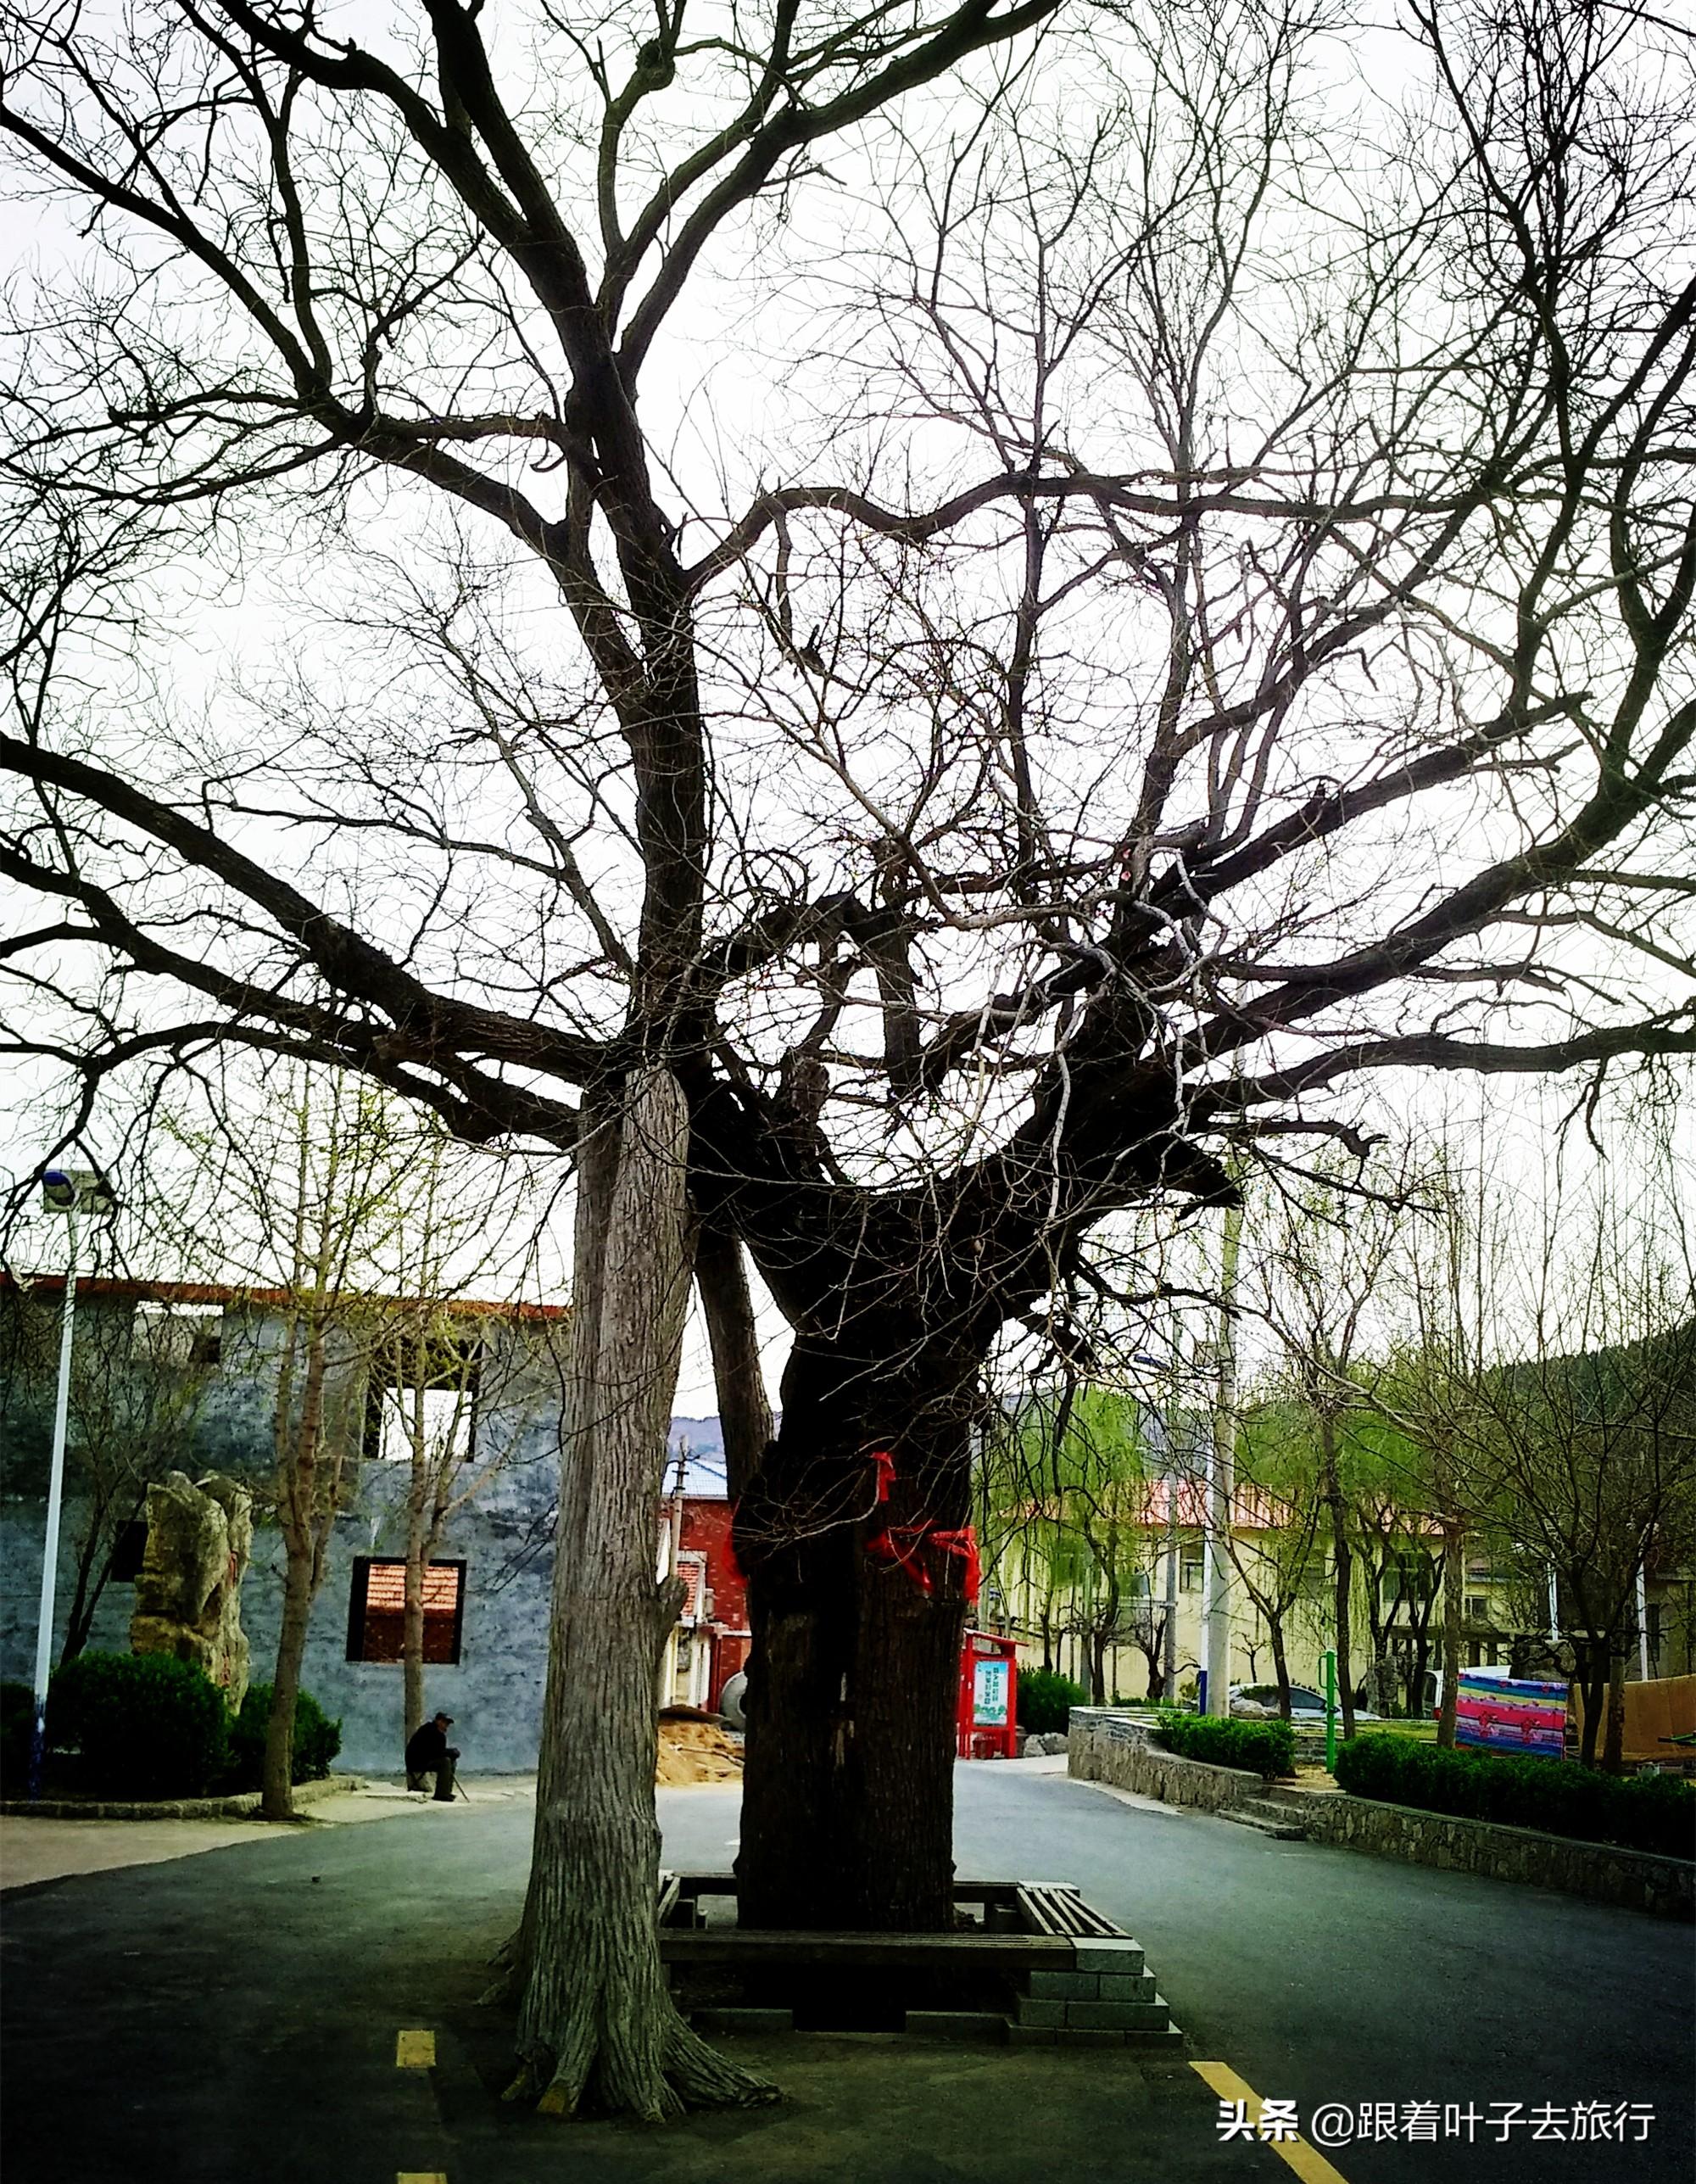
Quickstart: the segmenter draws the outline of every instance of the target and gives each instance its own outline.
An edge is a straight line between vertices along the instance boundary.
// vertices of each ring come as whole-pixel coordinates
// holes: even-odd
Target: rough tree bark
[[[656,1753],[655,1667],[679,1602],[676,1581],[656,1581],[655,1525],[692,1265],[693,1239],[686,1194],[687,1121],[682,1098],[670,1074],[653,1069],[634,1083],[622,1114],[601,1107],[585,1122],[575,1244],[574,1320],[533,1868],[526,1919],[518,2074],[508,2097],[533,2097],[544,2113],[567,2115],[586,2104],[661,2121],[691,2105],[746,2103],[772,2097],[772,2089],[725,2062],[690,2030],[673,2008],[662,1978],[655,1913],[660,1839],[653,1807]]]
[[[959,1531],[969,1513],[969,1433],[976,1400],[976,1359],[937,1360],[909,1335],[866,1349],[863,1332],[851,1352],[807,1335],[797,1338],[783,1382],[780,1433],[738,1506],[735,1545],[748,1580],[753,1644],[745,1705],[749,1727],[739,1861],[739,1919],[750,1927],[923,1931],[945,1930],[951,1923],[953,1712],[967,1595],[965,1556],[929,1543]]]

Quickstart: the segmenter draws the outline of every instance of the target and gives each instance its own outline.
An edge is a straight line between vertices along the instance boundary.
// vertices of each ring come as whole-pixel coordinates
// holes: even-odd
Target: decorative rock
[[[196,1663],[222,1691],[232,1712],[239,1709],[249,1681],[249,1648],[240,1623],[240,1587],[253,1544],[252,1498],[236,1481],[215,1474],[195,1484],[181,1472],[171,1472],[165,1481],[147,1489],[148,1535],[130,1629],[131,1651],[138,1654],[160,1654]]]

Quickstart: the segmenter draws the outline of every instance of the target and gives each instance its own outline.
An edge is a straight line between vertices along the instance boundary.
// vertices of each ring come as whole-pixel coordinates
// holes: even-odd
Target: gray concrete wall
[[[559,1377],[550,1355],[510,1326],[493,1333],[468,1480],[488,1470],[471,1501],[452,1517],[437,1556],[467,1563],[460,1663],[427,1667],[427,1700],[454,1714],[465,1773],[526,1771],[535,1765],[545,1663],[552,1552],[550,1521],[558,1484]],[[343,1727],[339,1767],[392,1775],[400,1769],[402,1738],[402,1667],[347,1659],[350,1595],[356,1556],[403,1553],[405,1465],[362,1461],[355,1452],[348,1465],[351,1507],[335,1522],[325,1580],[315,1604],[304,1667],[305,1687]],[[281,1607],[282,1544],[262,1506],[271,1465],[271,1406],[278,1324],[264,1317],[226,1332],[223,1364],[211,1374],[181,1466],[196,1477],[220,1469],[251,1484],[259,1500],[254,1553],[243,1591],[243,1621],[251,1645],[254,1680],[270,1681]],[[28,1682],[32,1673],[45,1511],[35,1405],[12,1402],[0,1520],[0,1676]],[[91,1645],[126,1652],[134,1585],[111,1584],[100,1602]],[[72,1460],[60,1544],[55,1653],[65,1627],[80,1517]],[[356,1439],[363,1418],[363,1371],[349,1366],[338,1395],[341,1431]]]

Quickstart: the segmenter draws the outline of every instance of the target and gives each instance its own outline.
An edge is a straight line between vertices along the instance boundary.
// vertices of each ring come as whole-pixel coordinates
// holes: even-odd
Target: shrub
[[[1292,1723],[1280,1720],[1258,1722],[1195,1716],[1170,1712],[1161,1714],[1158,1736],[1163,1746],[1177,1754],[1213,1764],[1239,1768],[1268,1776],[1286,1776],[1294,1773],[1294,1731]]]
[[[1392,1734],[1360,1737],[1338,1749],[1335,1772],[1339,1785],[1352,1795],[1687,1858],[1696,1853],[1696,1788],[1673,1777],[1618,1778],[1569,1762],[1442,1749]]]
[[[6,1796],[22,1796],[25,1791],[34,1718],[34,1695],[30,1684],[10,1680],[0,1684],[0,1783]]]
[[[231,1729],[230,1788],[241,1790],[258,1789],[262,1785],[264,1756],[273,1688],[266,1683],[250,1685]],[[315,1698],[303,1689],[296,1697],[291,1779],[296,1784],[326,1776],[341,1746],[341,1721],[328,1719]]]
[[[1058,1673],[1042,1669],[1021,1670],[1018,1675],[1016,1709],[1018,1727],[1029,1734],[1057,1733],[1067,1729],[1070,1708],[1088,1703],[1088,1695],[1083,1687]]]
[[[49,1688],[47,1740],[54,1751],[75,1754],[73,1773],[76,1786],[100,1795],[134,1798],[195,1796],[214,1789],[228,1762],[229,1715],[221,1694],[200,1667],[165,1656],[85,1652],[58,1671]]]

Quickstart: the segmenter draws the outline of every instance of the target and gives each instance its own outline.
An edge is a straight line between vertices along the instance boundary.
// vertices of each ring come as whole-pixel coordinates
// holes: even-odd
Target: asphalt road
[[[52,1881],[4,1902],[3,2142],[11,2184],[240,2184],[444,2176],[454,2184],[745,2179],[757,2184],[940,2184],[944,2179],[1275,2180],[1290,2176],[1269,2147],[1219,2144],[1213,2096],[1184,2064],[817,2040],[758,2051],[793,2097],[784,2110],[700,2120],[669,2134],[554,2125],[490,2101],[505,2063],[501,2021],[473,2008],[487,1957],[515,1922],[529,1844],[528,1809],[506,1805],[277,1835],[173,1863]],[[1225,2063],[1263,2097],[1293,2099],[1305,2120],[1316,2104],[1432,2103],[1478,2109],[1473,2142],[1356,2143],[1329,2154],[1344,2183],[1598,2184],[1625,2174],[1657,2184],[1689,2175],[1696,1971],[1689,1929],[1515,1886],[1265,1839],[1211,1817],[1137,1807],[1066,1779],[983,1764],[960,1770],[957,1857],[962,1873],[1069,1879],[1140,1939],[1197,2058]],[[1497,2144],[1491,2106],[1606,2102],[1654,2108],[1646,2143],[1534,2142],[1528,2123]],[[661,1793],[669,1860],[690,1866],[728,1863],[738,1825],[734,1790]],[[395,2069],[396,2028],[438,2027],[442,2065],[433,2075]]]

